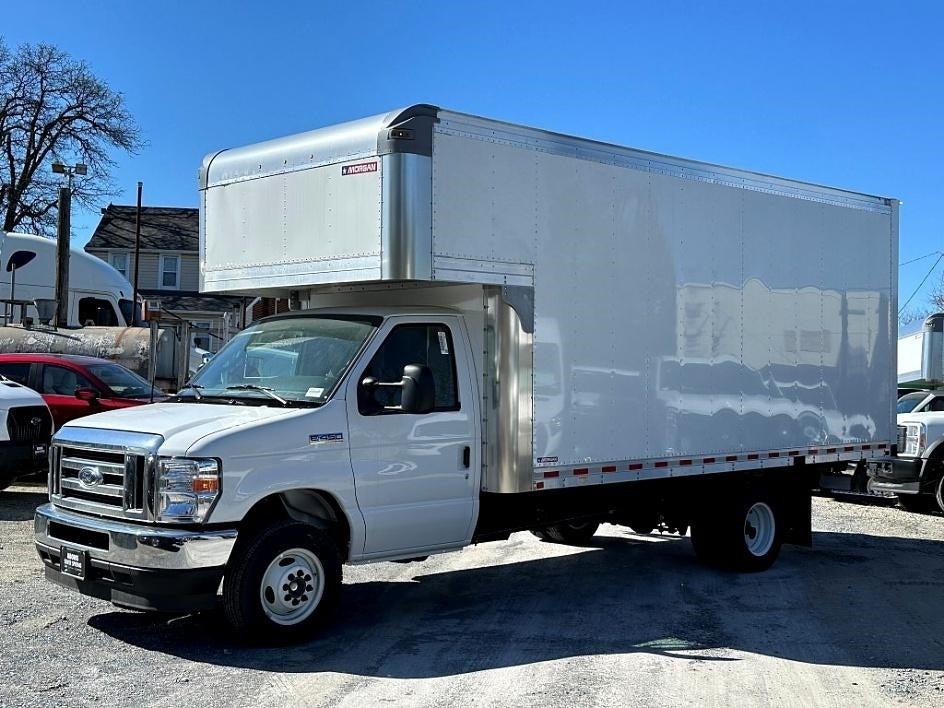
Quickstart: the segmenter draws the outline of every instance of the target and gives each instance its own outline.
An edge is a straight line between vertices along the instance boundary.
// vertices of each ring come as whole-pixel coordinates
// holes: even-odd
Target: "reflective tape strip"
[[[570,483],[593,483],[616,482],[731,471],[746,471],[761,468],[788,467],[794,465],[796,459],[803,459],[810,464],[858,459],[877,456],[890,447],[888,442],[856,444],[830,448],[809,448],[805,450],[774,450],[725,455],[721,457],[654,459],[635,461],[619,461],[595,467],[570,467],[548,470],[538,469],[534,470],[534,489],[542,489],[566,487]]]

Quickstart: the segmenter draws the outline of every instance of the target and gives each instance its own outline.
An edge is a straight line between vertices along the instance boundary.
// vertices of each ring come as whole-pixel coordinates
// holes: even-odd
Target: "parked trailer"
[[[711,564],[758,571],[773,563],[783,542],[810,543],[810,489],[821,470],[886,453],[893,438],[898,208],[896,201],[634,150],[419,105],[392,113],[210,155],[201,168],[201,290],[286,297],[300,309],[252,324],[214,357],[175,402],[83,418],[56,435],[51,464],[51,503],[36,512],[36,539],[49,579],[129,607],[188,611],[215,604],[219,585],[226,617],[240,631],[287,635],[306,631],[327,614],[340,591],[341,563],[415,559],[528,529],[548,542],[585,543],[603,521],[691,534],[696,554]],[[83,465],[109,474],[100,492],[75,486]]]

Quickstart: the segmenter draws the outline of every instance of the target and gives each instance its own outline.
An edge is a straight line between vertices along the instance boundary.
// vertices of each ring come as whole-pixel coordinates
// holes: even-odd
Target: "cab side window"
[[[30,363],[4,363],[0,365],[0,375],[22,385],[27,386],[29,377],[30,367]]]
[[[928,412],[940,412],[944,411],[944,397],[934,397],[925,407]]]
[[[101,299],[90,297],[80,299],[79,304],[79,322],[85,326],[89,325],[94,326],[118,326],[118,318],[112,305],[108,300]]]
[[[411,324],[395,326],[359,378],[372,377],[383,384],[401,381],[404,367],[412,364],[428,366],[432,372],[435,385],[435,412],[460,410],[453,344],[449,328],[443,324]],[[396,406],[400,404],[401,392],[399,388],[379,387],[369,393],[359,386],[358,401],[359,410],[362,415],[379,414],[385,406]]]
[[[76,389],[81,388],[94,388],[84,376],[64,367],[53,365],[45,365],[43,369],[42,382],[40,393],[57,395],[74,396]]]

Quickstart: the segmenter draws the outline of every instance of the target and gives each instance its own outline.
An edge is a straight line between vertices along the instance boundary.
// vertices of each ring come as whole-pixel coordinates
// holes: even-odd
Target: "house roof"
[[[198,251],[198,209],[182,207],[148,207],[141,208],[141,248],[155,250]],[[134,249],[135,242],[136,206],[112,205],[105,208],[100,221],[85,249]]]
[[[189,291],[172,291],[156,289],[140,289],[140,293],[143,298],[160,300],[162,309],[171,313],[180,314],[191,312],[227,312],[244,305],[244,297],[237,296],[208,295]]]

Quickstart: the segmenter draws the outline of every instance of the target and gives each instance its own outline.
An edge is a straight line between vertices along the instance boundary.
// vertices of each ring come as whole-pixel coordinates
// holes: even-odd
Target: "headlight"
[[[203,522],[220,491],[220,466],[217,460],[209,458],[162,457],[158,464],[157,495],[157,520],[163,522]]]
[[[926,428],[924,424],[920,423],[908,423],[906,426],[906,435],[903,456],[917,457],[922,454],[926,445]]]

